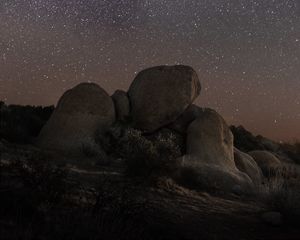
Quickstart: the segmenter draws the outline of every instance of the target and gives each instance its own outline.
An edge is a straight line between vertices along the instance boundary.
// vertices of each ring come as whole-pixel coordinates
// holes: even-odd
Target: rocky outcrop
[[[171,123],[177,119],[193,101],[197,98],[200,93],[201,87],[197,74],[191,67],[179,65],[174,66],[160,66],[147,69],[140,72],[136,77],[130,87],[128,93],[131,105],[131,116],[133,121],[134,127],[144,130],[148,132],[152,132],[162,127]]]
[[[115,120],[115,111],[113,102],[110,96],[99,86],[93,83],[82,83],[65,92],[58,102],[57,106],[49,120],[41,131],[37,143],[40,147],[48,149],[58,149],[70,151],[78,151],[86,145],[90,145],[94,143],[94,135],[96,131],[104,131],[110,127]]]
[[[114,102],[115,107],[116,115],[118,121],[124,121],[129,117],[130,109],[130,104],[129,99],[127,93],[121,90],[116,90],[112,96],[112,98]]]
[[[249,176],[242,172],[241,172],[236,168],[234,160],[233,143],[233,136],[224,119],[216,112],[210,109],[203,109],[202,113],[189,125],[187,132],[187,155],[182,158],[182,165],[183,169],[190,169],[195,177],[195,182],[201,186],[206,185],[207,188],[216,188],[222,191],[234,191],[234,189],[241,189],[242,192],[247,192],[252,190],[253,184]]]
[[[185,134],[187,131],[189,124],[195,120],[198,116],[200,116],[204,109],[194,104],[191,104],[175,121],[168,126],[171,129],[182,134]]]
[[[256,162],[259,167],[260,167],[262,171],[265,176],[270,176],[270,174],[272,174],[282,165],[279,159],[270,152],[266,151],[252,151],[248,153]]]
[[[215,110],[199,107],[191,103],[200,95],[201,86],[197,74],[191,67],[179,65],[175,66],[160,66],[147,69],[142,71],[136,76],[127,93],[118,89],[111,97],[101,88],[95,84],[83,83],[66,92],[60,99],[56,108],[50,119],[40,133],[38,144],[43,148],[73,151],[82,150],[88,156],[102,156],[102,148],[108,151],[111,139],[106,139],[110,134],[108,130],[116,120],[122,123],[119,127],[121,133],[124,128],[137,128],[143,137],[147,135],[147,139],[154,139],[167,131],[169,135],[174,137],[174,141],[180,152],[176,157],[185,155],[176,162],[175,176],[183,179],[187,174],[196,187],[220,190],[224,192],[245,193],[251,193],[254,187],[262,182],[262,175],[261,170],[266,173],[280,165],[280,161],[271,153],[264,151],[258,151],[250,152],[249,155],[234,148],[234,136],[224,119]],[[246,146],[245,149],[278,149],[277,145],[266,139],[254,136],[241,127],[237,128],[231,127],[237,137],[236,144]],[[161,158],[158,158],[158,163],[161,164]],[[94,151],[98,146],[100,150]]]
[[[261,184],[262,182],[262,172],[261,170],[253,158],[249,155],[241,151],[236,148],[234,148],[234,159],[236,167],[242,172],[246,173],[251,179],[254,184],[257,185]]]

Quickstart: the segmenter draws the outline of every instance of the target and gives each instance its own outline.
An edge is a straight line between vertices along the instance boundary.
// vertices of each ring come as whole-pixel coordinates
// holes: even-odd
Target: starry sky
[[[138,71],[151,66],[165,64],[169,65],[180,64],[190,65],[198,72],[202,85],[201,96],[197,99],[196,104],[213,108],[220,112],[230,124],[241,124],[256,134],[261,134],[277,140],[287,140],[300,139],[300,0],[295,0],[0,0],[0,99],[8,103],[21,104],[44,105],[55,104],[64,91],[83,81],[96,82],[111,94],[116,89],[127,90]]]

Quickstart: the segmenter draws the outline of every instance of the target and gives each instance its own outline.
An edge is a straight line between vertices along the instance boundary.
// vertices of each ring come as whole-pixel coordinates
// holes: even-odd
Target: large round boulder
[[[189,125],[187,132],[187,155],[183,157],[182,164],[183,173],[187,170],[191,173],[190,176],[194,176],[193,180],[194,184],[211,189],[215,188],[220,191],[228,192],[233,192],[237,189],[245,194],[253,191],[253,183],[249,176],[236,168],[234,160],[233,143],[233,136],[228,126],[225,121],[216,111],[209,109],[203,109],[202,113]]]
[[[274,155],[270,152],[266,151],[259,150],[255,151],[248,152],[248,153],[256,162],[257,164],[261,169],[263,173],[266,177],[268,177],[273,174],[277,172],[275,171],[282,166],[282,165],[279,159]]]
[[[187,154],[196,156],[200,158],[202,163],[214,164],[221,165],[225,167],[235,168],[233,148],[233,136],[228,126],[223,118],[216,111],[207,108],[203,108],[202,114],[197,117],[189,126],[187,132]]]
[[[111,126],[115,120],[115,111],[113,102],[110,96],[100,87],[96,84],[92,83],[82,83],[65,92],[59,101],[52,115],[49,120],[43,128],[40,133],[37,143],[40,147],[50,149],[59,149],[67,151],[80,151],[86,146],[93,146],[96,132],[100,133],[103,132]]]
[[[116,90],[112,96],[113,101],[115,106],[117,120],[120,121],[124,121],[129,117],[130,109],[130,104],[128,96],[126,92],[121,90]]]
[[[234,159],[236,167],[242,172],[246,173],[251,179],[253,183],[257,186],[262,183],[262,172],[261,170],[253,158],[249,155],[243,152],[236,148],[234,148]]]
[[[200,94],[201,86],[196,72],[191,67],[179,65],[174,66],[160,66],[147,69],[140,72],[136,77],[130,87],[128,93],[131,105],[131,115],[134,127],[144,130],[148,132],[152,132],[176,120],[185,110]]]

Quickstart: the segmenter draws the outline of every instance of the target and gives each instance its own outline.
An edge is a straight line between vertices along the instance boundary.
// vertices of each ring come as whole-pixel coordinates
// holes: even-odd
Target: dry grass
[[[96,188],[87,187],[72,177],[72,174],[68,174],[68,171],[54,165],[52,161],[47,161],[42,154],[26,152],[25,154],[16,156],[9,154],[5,154],[8,160],[4,163],[0,160],[0,190],[1,194],[0,203],[0,239],[145,239],[144,235],[144,222],[142,221],[145,217],[143,212],[145,203],[139,199],[129,185],[123,183],[117,184],[111,181],[105,181],[98,179]]]
[[[265,180],[264,184],[260,187],[259,191],[261,199],[266,203],[270,210],[277,211],[283,214],[286,219],[298,219],[300,216],[300,178],[299,171],[296,166],[289,165],[289,166],[278,169],[270,178]]]

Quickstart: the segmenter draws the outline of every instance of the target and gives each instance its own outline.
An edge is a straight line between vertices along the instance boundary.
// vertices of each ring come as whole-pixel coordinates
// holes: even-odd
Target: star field
[[[201,94],[196,103],[201,106],[212,107],[221,113],[229,123],[241,124],[255,133],[265,135],[278,140],[291,140],[300,136],[300,2],[295,0],[112,0],[1,0],[0,8],[0,98],[8,103],[43,105],[54,104],[65,90],[83,81],[92,81],[97,83],[111,94],[116,89],[127,89],[137,72],[153,65],[170,64],[183,64],[192,66],[198,73],[203,87]]]

